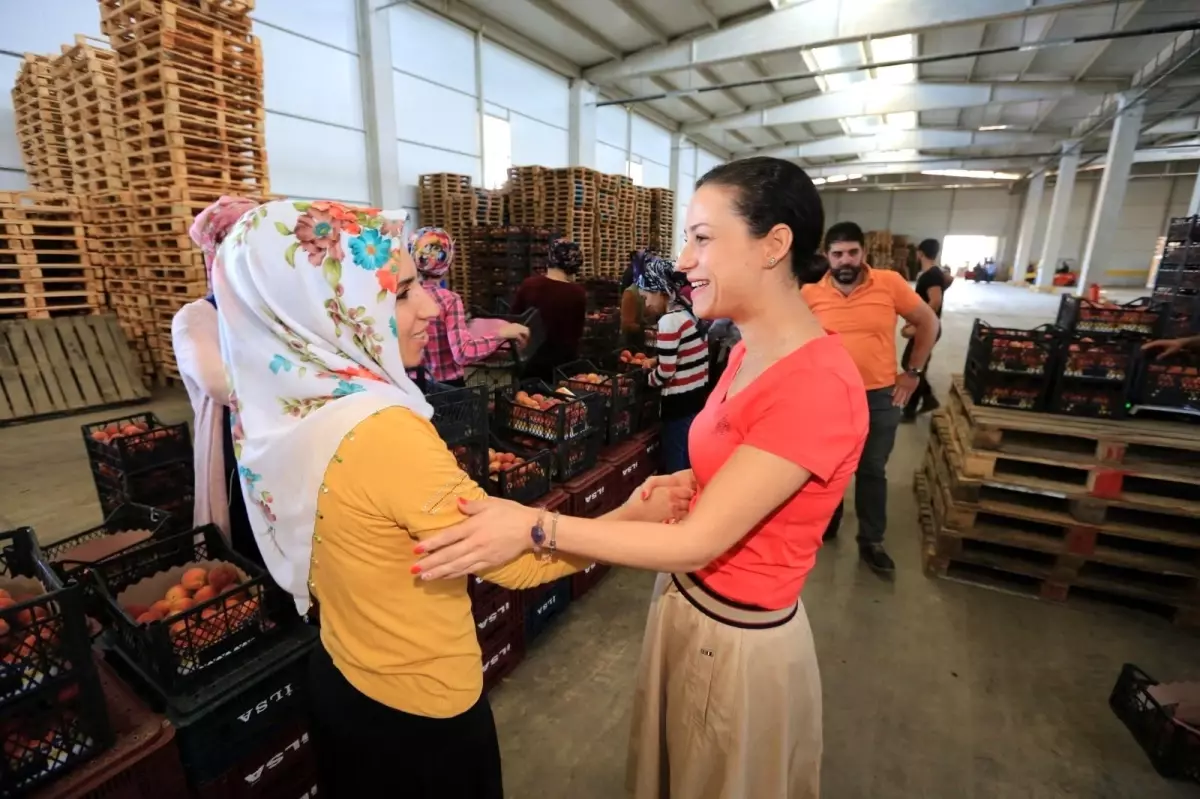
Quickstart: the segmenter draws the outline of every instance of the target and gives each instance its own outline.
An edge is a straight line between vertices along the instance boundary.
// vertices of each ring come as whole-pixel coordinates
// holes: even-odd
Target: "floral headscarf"
[[[449,269],[454,259],[455,249],[453,239],[444,229],[436,227],[423,227],[413,234],[409,242],[409,250],[422,277],[436,279],[443,277]]]
[[[213,265],[217,249],[230,230],[240,217],[259,206],[258,202],[245,197],[235,196],[222,196],[197,215],[189,231],[190,238],[203,253],[209,283],[211,287]]]
[[[645,258],[641,273],[638,277],[636,283],[639,289],[649,292],[666,294],[670,300],[674,301],[678,299],[679,284],[675,275],[675,265],[672,261],[653,255],[649,255]]]
[[[395,295],[399,285],[398,255],[404,252],[404,215],[325,202],[275,201],[240,219],[221,246],[218,256],[231,268],[215,270],[213,287],[220,306],[220,347],[231,385],[231,418],[234,446],[252,528],[266,564],[275,580],[293,595],[302,614],[309,605],[308,579],[317,501],[324,473],[341,441],[365,418],[388,407],[403,406],[429,419],[433,410],[406,374],[396,339]]]
[[[579,244],[566,238],[557,238],[550,243],[547,257],[548,267],[560,269],[569,274],[577,272],[582,267],[583,257]]]

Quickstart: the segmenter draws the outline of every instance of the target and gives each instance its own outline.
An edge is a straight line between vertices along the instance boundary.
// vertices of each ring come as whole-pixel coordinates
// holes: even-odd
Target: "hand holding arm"
[[[932,349],[936,341],[940,323],[932,308],[922,301],[902,316],[913,328],[913,348],[909,361],[910,368],[921,370],[925,367]],[[893,404],[897,406],[905,406],[920,381],[906,372],[898,377],[893,395]]]

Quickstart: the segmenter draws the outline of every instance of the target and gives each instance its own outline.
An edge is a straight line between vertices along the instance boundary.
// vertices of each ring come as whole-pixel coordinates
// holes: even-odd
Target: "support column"
[[[1015,285],[1024,285],[1028,266],[1032,252],[1035,233],[1040,214],[1046,178],[1045,170],[1038,172],[1031,177],[1026,192],[1025,201],[1015,254],[1013,261],[1011,283]]]
[[[1187,216],[1191,216],[1200,215],[1200,174],[1198,172],[1190,201],[1188,207]]]
[[[570,92],[569,133],[569,165],[596,169],[596,108],[597,94],[595,86],[578,78],[572,81]]]
[[[373,0],[356,0],[360,80],[364,113],[364,126],[366,135],[369,199],[372,206],[397,210],[405,205],[400,178],[394,92],[394,74],[391,55],[390,26],[387,22],[389,11],[374,11]]]
[[[1080,141],[1070,140],[1063,144],[1053,197],[1038,269],[1036,285],[1040,287],[1052,285],[1053,277],[1061,250],[1063,237],[1070,210],[1076,175],[1080,158],[1079,153]]]
[[[682,160],[687,140],[682,132],[676,131],[671,134],[671,145],[669,171],[669,183],[668,187],[673,196],[672,218],[676,223],[672,228],[672,238],[670,255],[674,256],[678,252],[677,245],[679,238],[678,231],[680,227],[679,220],[679,207],[680,187],[682,183]]]
[[[1082,294],[1089,282],[1094,282],[1095,278],[1103,278],[1114,243],[1145,109],[1144,102],[1136,102],[1133,94],[1122,94],[1119,99],[1119,112],[1114,124],[1096,204],[1084,252],[1077,293]]]

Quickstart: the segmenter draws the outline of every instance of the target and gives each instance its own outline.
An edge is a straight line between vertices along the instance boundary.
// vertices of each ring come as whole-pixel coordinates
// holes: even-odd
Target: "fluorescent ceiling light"
[[[913,111],[904,112],[889,114],[885,116],[885,123],[887,127],[896,130],[911,130],[917,128],[918,118],[917,112]]]
[[[823,185],[826,183],[826,179],[822,177],[818,177],[812,179],[813,184],[817,186]]]
[[[923,170],[921,174],[926,175],[998,180],[1019,180],[1021,175],[1014,173],[997,172],[988,170],[977,170],[947,169],[945,170]]]
[[[859,190],[856,188],[850,188],[846,190],[849,192],[855,192]]]
[[[988,125],[979,127],[978,130],[982,132],[987,131],[1006,130],[1010,128],[1010,125],[1002,124],[997,125]]]
[[[831,183],[837,183],[860,179],[864,176],[861,174],[838,174],[836,175],[832,175],[825,178],[824,182]]]

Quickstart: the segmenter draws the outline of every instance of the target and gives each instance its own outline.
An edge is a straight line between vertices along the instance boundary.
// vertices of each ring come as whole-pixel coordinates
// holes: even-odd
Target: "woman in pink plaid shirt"
[[[476,335],[469,329],[461,296],[441,284],[453,261],[454,255],[454,241],[444,229],[424,226],[412,236],[409,247],[425,289],[435,300],[441,310],[440,316],[429,323],[429,341],[426,348],[423,366],[430,379],[439,383],[460,387],[465,386],[465,366],[488,358],[507,340],[513,340],[522,345],[528,340],[529,330],[525,326],[513,323],[505,324],[489,335]]]

